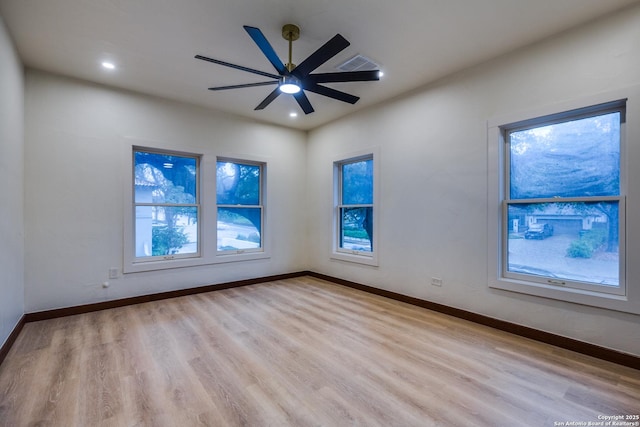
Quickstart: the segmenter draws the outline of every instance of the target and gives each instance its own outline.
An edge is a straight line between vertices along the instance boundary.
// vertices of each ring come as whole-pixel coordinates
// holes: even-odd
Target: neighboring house
[[[590,230],[594,227],[594,224],[601,224],[604,228],[608,223],[608,216],[603,212],[598,211],[597,207],[590,208],[586,208],[568,205],[555,205],[549,204],[542,209],[530,211],[529,209],[523,208],[516,214],[511,213],[509,220],[509,231],[517,233],[526,231],[531,224],[542,223],[547,223],[552,226],[555,234],[564,234],[579,235],[581,231]]]

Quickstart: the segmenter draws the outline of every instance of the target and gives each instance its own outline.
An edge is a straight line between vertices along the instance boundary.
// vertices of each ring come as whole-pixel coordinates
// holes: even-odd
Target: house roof
[[[134,172],[134,183],[136,187],[140,187],[157,188],[166,185],[166,179],[160,170],[149,164],[145,163],[143,164],[136,164]]]

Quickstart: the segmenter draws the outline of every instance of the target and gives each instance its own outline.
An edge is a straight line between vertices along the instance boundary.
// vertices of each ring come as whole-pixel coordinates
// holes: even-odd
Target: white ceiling
[[[262,121],[308,130],[358,110],[410,91],[451,73],[547,37],[639,1],[633,0],[258,0],[0,0],[0,13],[16,43],[19,54],[26,66],[221,110]],[[301,38],[293,44],[293,62],[298,64],[338,32],[351,42],[350,46],[315,71],[334,72],[337,65],[357,54],[365,55],[380,64],[386,76],[379,82],[334,83],[326,85],[362,97],[357,104],[352,105],[311,93],[307,95],[316,111],[305,116],[291,96],[281,95],[263,111],[253,111],[274,87],[268,86],[212,92],[207,87],[263,81],[264,77],[194,59],[198,54],[277,74],[241,26],[248,25],[260,28],[284,63],[288,55],[288,42],[281,37],[281,27],[288,22],[301,27]],[[115,71],[103,70],[100,65],[105,58],[118,65]],[[294,120],[288,116],[292,110],[300,113]]]

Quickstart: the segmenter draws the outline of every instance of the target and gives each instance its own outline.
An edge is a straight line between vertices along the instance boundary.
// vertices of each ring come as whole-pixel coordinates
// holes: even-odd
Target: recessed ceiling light
[[[292,112],[288,115],[292,118],[294,118],[298,116],[299,115],[295,112]]]
[[[105,61],[104,60],[101,64],[103,68],[111,70],[115,69],[115,65],[111,62]]]
[[[382,78],[384,76],[384,72],[380,70],[378,74],[379,78]]]

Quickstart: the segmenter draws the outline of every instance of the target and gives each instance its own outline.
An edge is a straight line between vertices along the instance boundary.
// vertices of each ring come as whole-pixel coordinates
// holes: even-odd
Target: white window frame
[[[620,140],[620,151],[623,152],[622,148],[625,140],[625,129],[626,99],[608,103],[590,106],[571,111],[567,111],[510,124],[500,127],[503,134],[505,189],[502,204],[503,209],[502,218],[508,218],[508,207],[520,204],[591,202],[618,202],[618,209],[619,239],[622,241],[619,248],[618,278],[619,282],[617,287],[604,286],[567,279],[558,280],[542,276],[528,275],[509,271],[506,267],[508,262],[506,249],[502,251],[502,273],[503,277],[577,289],[581,289],[598,293],[617,295],[626,295],[625,273],[624,266],[625,253],[624,239],[625,223],[625,198],[622,190],[624,186],[622,180],[624,174],[622,158],[620,168],[620,192],[615,196],[564,197],[525,199],[510,199],[510,134],[522,130],[540,127],[617,112],[621,113]],[[502,225],[502,248],[508,248],[508,220],[503,220]]]
[[[380,245],[378,229],[380,221],[379,210],[379,147],[374,148],[351,153],[341,156],[333,160],[333,209],[332,224],[333,233],[331,253],[330,258],[337,260],[374,266],[378,266],[378,257]],[[340,248],[341,217],[340,212],[342,207],[341,200],[342,185],[341,166],[347,164],[370,159],[373,161],[373,203],[370,205],[361,205],[367,207],[371,206],[373,209],[373,228],[372,251],[363,251],[351,250]]]
[[[201,171],[200,167],[201,159],[201,154],[188,153],[180,151],[174,151],[137,146],[133,146],[131,150],[131,167],[130,169],[132,178],[129,184],[132,186],[131,193],[131,197],[133,221],[133,229],[132,236],[134,241],[133,245],[135,249],[136,229],[136,212],[138,207],[148,207],[159,206],[167,208],[174,207],[195,207],[197,210],[197,224],[198,229],[197,246],[196,252],[192,253],[151,256],[147,256],[141,257],[136,255],[134,250],[132,262],[136,264],[143,263],[194,258],[199,258],[201,251],[201,216],[202,208],[200,203],[201,185]],[[183,204],[148,202],[142,202],[136,201],[135,188],[135,152],[143,152],[151,154],[165,155],[189,158],[194,159],[196,163],[196,188],[195,203]]]
[[[488,284],[492,288],[615,310],[640,314],[640,296],[638,290],[629,288],[626,258],[628,255],[627,240],[626,208],[628,151],[627,142],[629,135],[627,123],[631,112],[635,112],[634,106],[640,99],[640,87],[634,87],[561,103],[525,112],[513,113],[490,119],[487,123],[488,161]],[[620,197],[606,197],[600,198],[619,201],[620,228],[619,243],[620,282],[622,291],[617,294],[599,291],[591,287],[569,287],[559,286],[546,280],[537,280],[530,275],[505,274],[507,223],[507,214],[506,201],[508,156],[505,149],[506,144],[504,129],[512,125],[555,115],[560,119],[567,112],[626,99],[626,118],[621,125],[620,168]],[[533,203],[541,200],[528,200]],[[579,197],[574,201],[583,201]]]
[[[124,197],[123,210],[123,273],[127,274],[206,265],[219,264],[267,259],[271,257],[269,234],[270,225],[266,209],[267,191],[267,160],[261,157],[238,153],[223,154],[183,146],[181,149],[173,149],[171,145],[165,142],[144,140],[133,137],[123,137],[122,162],[126,174],[123,180],[123,193]],[[165,258],[157,257],[143,261],[135,258],[135,215],[133,170],[134,166],[133,153],[134,149],[142,149],[154,152],[191,156],[195,155],[199,156],[199,175],[198,184],[200,201],[198,242],[200,249],[198,256]],[[218,255],[217,249],[216,168],[217,158],[240,159],[245,162],[263,164],[262,190],[263,224],[262,250],[258,252],[249,252]]]
[[[265,249],[265,191],[266,163],[243,159],[224,157],[217,157],[216,162],[216,168],[218,162],[226,162],[260,167],[259,190],[259,205],[239,205],[218,204],[216,199],[215,222],[217,227],[218,220],[217,216],[218,208],[237,208],[260,209],[261,226],[260,231],[260,246],[257,248],[229,250],[218,250],[216,238],[216,251],[218,257],[232,257],[236,255],[249,255],[257,253],[263,253]]]

